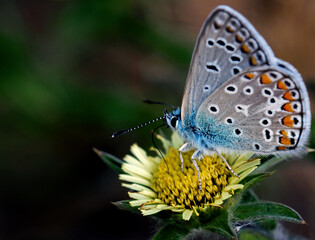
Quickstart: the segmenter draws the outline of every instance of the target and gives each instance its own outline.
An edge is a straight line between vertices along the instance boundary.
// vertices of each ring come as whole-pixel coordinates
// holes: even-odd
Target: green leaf
[[[129,211],[135,213],[139,214],[140,212],[138,208],[139,207],[134,207],[130,206],[129,202],[131,201],[129,200],[120,200],[122,201],[113,202],[114,205],[120,209]]]
[[[178,240],[182,239],[186,236],[187,236],[190,230],[191,229],[181,227],[177,225],[176,225],[166,224],[168,225],[165,225],[153,236],[152,240],[166,240],[164,239],[171,240]]]
[[[289,207],[279,203],[265,202],[254,202],[256,203],[241,204],[236,207],[233,212],[233,217],[232,221],[236,222],[241,221],[269,220],[271,219],[275,220],[292,222],[301,224],[305,224],[305,222],[302,218],[296,211]]]
[[[120,159],[110,154],[99,150],[95,148],[93,148],[93,150],[108,166],[120,174],[121,173],[123,173],[123,169],[122,171],[121,166],[123,163],[124,162]]]
[[[209,231],[222,235],[230,239],[231,239],[235,238],[236,234],[233,228],[230,226],[228,213],[227,211],[222,209],[219,215],[211,219],[211,221],[201,225],[202,228]]]

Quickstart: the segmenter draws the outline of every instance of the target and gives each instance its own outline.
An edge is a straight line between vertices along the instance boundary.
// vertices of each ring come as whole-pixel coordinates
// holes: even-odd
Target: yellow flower
[[[132,207],[138,207],[143,215],[151,215],[159,212],[163,210],[168,210],[182,213],[183,220],[189,220],[193,213],[197,216],[211,206],[221,207],[225,200],[233,196],[235,190],[242,189],[244,186],[240,182],[260,165],[260,159],[252,157],[254,153],[246,152],[240,155],[228,153],[223,154],[232,168],[240,177],[233,176],[220,157],[216,155],[210,156],[205,156],[202,160],[197,161],[200,171],[201,186],[203,191],[199,191],[197,172],[191,161],[192,151],[183,154],[184,162],[184,168],[182,172],[178,149],[183,143],[177,134],[173,133],[170,141],[157,134],[165,149],[164,158],[158,156],[154,157],[150,156],[141,148],[135,144],[131,146],[131,152],[134,156],[128,155],[124,158],[122,169],[126,174],[120,174],[119,179],[129,183],[122,183],[123,186],[133,190],[129,195],[133,200],[129,202]]]

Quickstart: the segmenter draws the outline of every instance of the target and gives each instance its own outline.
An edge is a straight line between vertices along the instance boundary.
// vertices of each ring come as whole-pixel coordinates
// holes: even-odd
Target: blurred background
[[[219,4],[228,4],[245,15],[265,38],[277,56],[293,64],[301,73],[309,90],[314,112],[315,82],[315,0],[236,0],[232,1],[218,0],[158,0],[154,1],[136,0],[77,0],[51,0],[41,1],[29,0],[3,1],[0,4],[0,147],[1,151],[0,168],[0,239],[7,239],[148,239],[154,231],[154,224],[147,218],[116,209],[111,202],[128,198],[126,189],[121,187],[116,173],[105,165],[92,150],[93,146],[122,158],[129,151],[129,146],[135,142],[146,149],[152,145],[151,134],[154,125],[114,139],[109,138],[111,132],[131,127],[162,115],[164,107],[143,104],[142,99],[147,98],[166,102],[180,107],[186,77],[194,44],[202,24],[209,13]],[[315,238],[315,176],[314,153],[300,160],[293,160],[282,164],[278,171],[255,189],[262,199],[281,202],[290,206],[299,212],[309,225],[284,224],[289,230],[310,238]],[[313,131],[310,147],[315,148]]]

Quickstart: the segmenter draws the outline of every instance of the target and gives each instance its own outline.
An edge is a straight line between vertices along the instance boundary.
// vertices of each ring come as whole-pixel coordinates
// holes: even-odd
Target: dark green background
[[[137,142],[146,149],[152,145],[150,131],[154,125],[114,139],[108,137],[114,131],[134,126],[162,115],[164,107],[141,104],[143,98],[164,101],[179,107],[195,39],[204,19],[219,2],[228,5],[229,1],[144,1],[139,0],[39,1],[21,1],[1,1],[0,6],[0,145],[1,152],[0,167],[0,239],[147,239],[154,231],[154,224],[146,218],[116,209],[110,202],[127,199],[126,189],[121,187],[116,174],[105,165],[92,151],[93,146],[121,157],[128,153],[130,144]],[[313,46],[315,35],[314,30],[308,26],[315,26],[315,18],[303,11],[315,6],[309,1],[240,1],[233,1],[233,6],[250,19],[271,44],[278,56],[292,62],[305,77],[310,93],[313,93],[315,72],[309,62],[315,52]],[[259,195],[265,199],[285,203],[299,211],[310,225],[304,226],[286,225],[293,231],[306,236],[314,236],[315,222],[313,214],[315,198],[314,181],[315,172],[314,161],[306,159],[282,164],[282,169],[259,187]],[[273,19],[284,24],[292,19],[294,9],[303,9],[297,13],[300,25],[305,28],[304,36],[296,25],[273,25]],[[281,20],[275,15],[282,13]]]

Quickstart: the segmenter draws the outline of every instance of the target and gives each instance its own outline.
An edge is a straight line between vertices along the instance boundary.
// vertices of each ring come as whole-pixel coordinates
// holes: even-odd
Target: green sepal
[[[128,203],[132,200],[120,200],[122,201],[112,202],[112,204],[113,204],[118,208],[122,210],[126,210],[131,212],[139,214],[141,213],[138,208],[139,207],[134,207],[130,206],[130,203]]]
[[[95,148],[93,148],[93,150],[104,162],[106,164],[111,168],[120,174],[123,173],[124,173],[122,169],[121,168],[122,163],[123,165],[123,161],[120,159],[110,154],[99,150]]]
[[[302,224],[305,224],[305,222],[302,218],[296,211],[289,207],[279,203],[267,202],[257,202],[253,203],[241,204],[235,207],[233,211],[233,217],[232,222],[245,221],[250,221],[271,220],[275,220],[284,221]]]
[[[211,219],[210,221],[202,224],[201,227],[206,230],[219,234],[229,239],[233,239],[236,237],[236,233],[232,227],[231,227],[229,219],[229,215],[226,209],[221,209],[219,210],[220,214],[212,218]]]
[[[158,232],[153,236],[152,240],[166,240],[164,239],[173,240],[180,240],[185,238],[189,233],[190,229],[188,228],[180,227],[179,225],[171,224],[166,224],[158,230]]]

